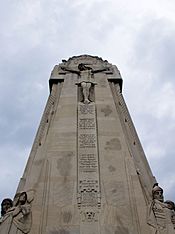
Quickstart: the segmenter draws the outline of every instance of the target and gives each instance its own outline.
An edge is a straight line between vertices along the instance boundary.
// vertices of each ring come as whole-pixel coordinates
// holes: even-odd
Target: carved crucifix
[[[79,77],[79,82],[75,84],[81,85],[82,89],[83,96],[84,100],[83,99],[84,104],[87,104],[91,102],[89,98],[91,86],[97,84],[94,81],[94,74],[97,73],[109,70],[109,68],[104,68],[96,70],[94,70],[86,64],[82,63],[81,62],[78,66],[78,69],[80,70],[76,70],[70,69],[66,67],[61,67],[63,70],[71,72],[77,74]]]

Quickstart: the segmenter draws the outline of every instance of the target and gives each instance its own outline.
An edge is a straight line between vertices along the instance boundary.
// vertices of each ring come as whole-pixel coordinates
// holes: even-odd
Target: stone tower
[[[152,174],[124,100],[122,94],[122,78],[117,67],[98,57],[82,55],[63,60],[61,64],[55,66],[49,79],[50,93],[30,155],[28,162],[13,202],[13,207],[9,209],[3,221],[0,226],[0,233],[6,234],[21,233],[44,234],[139,234],[162,233],[174,233],[174,231],[164,232],[159,231],[159,226],[155,213],[151,214],[154,209],[152,188],[156,181]],[[162,191],[160,187],[156,184],[155,191]],[[7,215],[13,213],[16,208],[19,208],[15,215]],[[160,218],[167,223],[166,215]],[[164,213],[171,210],[162,208]],[[22,219],[17,218],[20,213]],[[156,227],[150,222],[155,222]]]

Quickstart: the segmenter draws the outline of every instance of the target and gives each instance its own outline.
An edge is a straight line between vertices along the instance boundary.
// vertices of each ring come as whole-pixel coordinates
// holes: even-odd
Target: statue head
[[[18,197],[18,202],[17,200],[16,206],[19,205],[24,205],[26,203],[27,199],[27,193],[25,192],[21,192]]]
[[[12,201],[10,198],[6,198],[2,201],[1,206],[1,216],[4,216],[7,212],[7,210],[13,206],[13,202]]]
[[[78,69],[81,71],[86,70],[92,70],[92,68],[87,66],[86,65],[88,64],[81,63],[78,65]]]
[[[153,199],[155,199],[161,202],[165,201],[164,200],[163,193],[163,189],[157,185],[159,184],[157,183],[156,182],[153,186],[152,193]]]
[[[16,206],[17,205],[20,194],[21,193],[16,193],[13,200],[13,206]]]
[[[171,210],[175,210],[175,206],[174,202],[170,200],[166,200],[165,203],[166,203],[168,208]]]

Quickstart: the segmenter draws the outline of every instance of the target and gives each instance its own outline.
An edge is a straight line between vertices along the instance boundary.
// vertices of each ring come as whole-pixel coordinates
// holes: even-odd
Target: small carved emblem
[[[87,211],[82,211],[81,214],[82,218],[82,222],[97,222],[98,220],[98,216],[97,218],[98,215],[97,214],[98,212],[94,210],[85,210]]]

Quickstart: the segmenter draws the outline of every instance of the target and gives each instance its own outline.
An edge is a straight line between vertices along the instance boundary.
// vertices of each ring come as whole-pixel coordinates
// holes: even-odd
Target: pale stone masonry
[[[163,191],[156,183],[149,166],[135,129],[122,95],[122,78],[117,67],[98,57],[86,55],[71,57],[53,68],[49,82],[50,86],[50,94],[46,106],[23,176],[20,181],[15,200],[11,206],[1,218],[0,227],[0,233],[5,234],[27,233],[36,234],[129,234],[174,233],[173,218],[173,212],[162,199]]]

